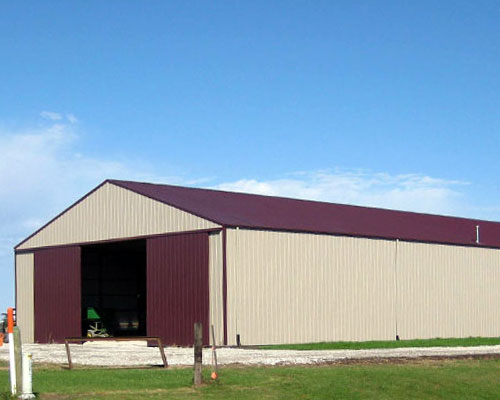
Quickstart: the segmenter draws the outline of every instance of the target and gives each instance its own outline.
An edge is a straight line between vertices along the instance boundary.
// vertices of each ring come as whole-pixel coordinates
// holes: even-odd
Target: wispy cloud
[[[344,171],[340,170],[330,171],[299,172],[285,177],[272,180],[243,179],[232,182],[222,183],[214,186],[219,189],[298,198],[332,202],[423,212],[453,215],[461,211],[462,190],[467,183],[458,181],[433,178],[422,174],[407,174],[395,175],[358,170]]]
[[[54,123],[42,128],[17,132],[0,132],[0,208],[6,212],[0,231],[0,235],[24,234],[25,228],[34,229],[44,220],[73,201],[102,180],[112,177],[128,179],[162,179],[148,172],[146,163],[138,166],[131,162],[126,164],[117,160],[96,158],[77,152],[80,137],[75,127],[68,123]]]
[[[60,114],[55,112],[47,111],[42,111],[40,114],[41,117],[48,120],[55,121],[59,121],[63,119],[63,116]]]
[[[43,119],[56,122],[57,121],[59,121],[71,124],[76,124],[78,121],[74,114],[70,113],[64,114],[56,112],[50,111],[43,111],[39,114]]]
[[[69,123],[74,124],[78,122],[78,120],[74,115],[70,113],[71,114],[66,114],[66,119],[67,119]]]

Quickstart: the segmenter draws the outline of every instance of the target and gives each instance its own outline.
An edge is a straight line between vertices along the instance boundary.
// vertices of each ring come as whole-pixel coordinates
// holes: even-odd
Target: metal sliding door
[[[34,303],[35,325],[35,342],[41,343],[62,342],[65,337],[81,336],[81,277],[80,270],[81,266],[80,247],[76,246],[40,250],[34,251]]]
[[[149,336],[160,336],[165,344],[186,345],[193,345],[193,322],[201,322],[203,326],[203,344],[209,344],[209,258],[208,233],[198,233],[182,234],[147,239],[147,331]]]

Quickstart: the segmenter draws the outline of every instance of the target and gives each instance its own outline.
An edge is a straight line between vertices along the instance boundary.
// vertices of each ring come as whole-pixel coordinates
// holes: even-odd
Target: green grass
[[[424,339],[389,341],[344,342],[323,342],[315,343],[293,344],[258,346],[261,349],[270,349],[309,350],[335,350],[350,349],[354,350],[369,349],[397,348],[414,347],[453,347],[462,346],[464,347],[490,345],[500,345],[500,338],[468,337],[470,338],[446,338]]]
[[[91,399],[96,400],[139,399],[181,399],[196,398],[219,399],[331,399],[469,399],[498,399],[500,392],[500,359],[475,359],[437,361],[423,360],[402,364],[368,364],[306,367],[247,367],[243,368],[225,367],[220,370],[220,380],[215,383],[209,383],[199,388],[192,388],[192,368],[148,369],[77,369],[71,371],[54,367],[34,368],[34,388],[40,395],[40,399]],[[8,372],[0,369],[0,393],[8,390]],[[205,370],[204,374],[207,381],[210,370]]]

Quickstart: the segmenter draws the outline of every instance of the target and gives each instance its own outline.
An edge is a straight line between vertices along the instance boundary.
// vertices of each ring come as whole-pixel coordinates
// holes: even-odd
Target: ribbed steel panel
[[[16,257],[16,313],[17,323],[20,328],[21,334],[22,343],[34,343],[34,257],[33,253],[17,254]]]
[[[477,336],[500,336],[500,251],[492,249],[480,249],[468,247],[436,245],[413,243],[399,243],[397,264],[398,286],[398,332],[402,338],[462,337]]]
[[[394,255],[395,243],[391,241],[296,233],[236,229],[228,229],[227,245],[228,335],[229,344],[235,344],[235,336],[240,333],[242,344],[292,343],[346,340],[387,340],[395,338],[395,288]]]
[[[211,222],[160,202],[110,183],[106,183],[70,208],[18,247],[18,250],[56,245],[82,243],[113,239],[152,235],[171,232],[178,232],[212,228],[220,226]]]
[[[147,333],[151,336],[160,336],[165,344],[178,345],[193,345],[193,327],[195,322],[201,322],[203,326],[203,343],[208,345],[209,339],[209,246],[208,233],[185,234],[147,239]]]
[[[62,342],[65,337],[77,337],[81,335],[81,256],[81,250],[79,246],[39,250],[34,252],[34,279],[35,341],[39,343]]]
[[[213,324],[216,338],[216,345],[222,345],[223,343],[224,322],[223,295],[223,283],[222,238],[222,234],[218,232],[209,235],[209,264],[210,286],[210,324]],[[212,338],[210,335],[210,342],[212,345]]]

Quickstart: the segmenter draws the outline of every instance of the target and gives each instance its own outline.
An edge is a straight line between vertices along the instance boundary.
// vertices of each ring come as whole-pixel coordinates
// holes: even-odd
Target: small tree
[[[0,333],[4,334],[4,342],[7,343],[8,341],[8,335],[6,334],[7,328],[7,315],[6,313],[2,313],[1,315],[0,322]]]

